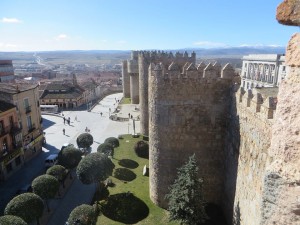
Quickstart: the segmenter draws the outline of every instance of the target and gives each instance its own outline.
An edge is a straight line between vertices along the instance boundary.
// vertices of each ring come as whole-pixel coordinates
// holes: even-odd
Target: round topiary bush
[[[11,215],[4,215],[6,216],[1,216],[0,219],[0,224],[11,225],[27,225],[29,224],[24,221],[24,220],[19,217]]]
[[[72,224],[89,225],[95,225],[97,221],[97,215],[93,206],[85,204],[82,204],[73,209],[73,210],[70,214],[68,220],[68,224]]]
[[[42,199],[37,195],[33,193],[25,193],[19,195],[15,197],[9,202],[5,208],[4,213],[4,215],[13,215],[22,218],[25,222],[30,223],[42,216],[44,208],[44,203]]]
[[[93,136],[91,134],[87,133],[83,133],[79,135],[76,140],[77,144],[79,148],[89,148],[93,143]]]
[[[105,154],[108,156],[113,156],[114,154],[114,147],[109,143],[102,143],[104,144],[100,144],[97,149],[97,152]]]
[[[135,144],[134,149],[134,150],[137,155],[138,156],[142,158],[150,159],[149,158],[149,146],[147,142],[143,141],[139,141]]]
[[[112,145],[114,148],[119,146],[119,140],[117,138],[113,137],[111,137],[107,138],[104,142],[104,143],[108,143]]]

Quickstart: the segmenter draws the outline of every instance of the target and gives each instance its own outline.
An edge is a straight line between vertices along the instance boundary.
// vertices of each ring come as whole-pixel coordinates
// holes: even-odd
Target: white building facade
[[[285,56],[282,54],[251,54],[242,58],[243,62],[241,77],[241,85],[245,90],[250,89],[257,87],[278,87],[278,86],[282,79],[284,79],[287,73],[288,68],[285,64]]]

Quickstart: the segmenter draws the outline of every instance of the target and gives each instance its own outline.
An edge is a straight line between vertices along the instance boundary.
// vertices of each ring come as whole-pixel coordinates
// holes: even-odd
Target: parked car
[[[48,156],[45,160],[45,167],[48,168],[55,165],[57,162],[58,158],[58,154],[52,154]]]

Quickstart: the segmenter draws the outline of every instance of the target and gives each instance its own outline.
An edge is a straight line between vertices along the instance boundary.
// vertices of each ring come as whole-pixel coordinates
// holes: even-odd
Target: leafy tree
[[[86,148],[86,149],[90,147],[93,143],[93,136],[91,134],[87,133],[83,133],[79,135],[76,140],[77,144],[79,148]]]
[[[48,169],[47,168],[46,174],[54,176],[61,184],[62,182],[63,187],[65,187],[64,185],[64,181],[66,177],[68,172],[66,168],[60,165],[55,165],[53,166]]]
[[[6,216],[1,216],[0,219],[0,224],[7,225],[27,225],[29,224],[24,221],[24,220],[19,217],[11,215],[4,215]]]
[[[33,192],[38,195],[43,199],[44,199],[47,207],[48,212],[50,211],[49,206],[47,200],[51,198],[54,198],[59,189],[59,182],[54,176],[45,174],[45,175],[38,176],[38,177],[33,180],[32,184]]]
[[[22,218],[25,222],[30,223],[34,221],[36,218],[38,225],[39,223],[38,219],[42,216],[44,208],[44,204],[42,198],[37,195],[33,193],[25,193],[17,196],[10,201],[7,205],[4,211],[4,215],[13,215]]]
[[[110,138],[105,139],[104,143],[108,143],[112,145],[114,148],[119,146],[119,140],[117,138],[113,137],[108,137]]]
[[[82,158],[82,152],[78,149],[73,146],[68,146],[58,153],[58,164],[65,167],[66,169],[73,170],[78,164]]]
[[[177,177],[173,185],[170,186],[169,190],[171,191],[166,195],[166,199],[169,201],[168,206],[168,210],[170,214],[170,221],[174,220],[178,220],[183,224],[189,225],[202,224],[206,221],[207,217],[205,210],[205,203],[203,199],[202,185],[203,180],[198,178],[198,168],[196,162],[195,155],[190,157],[188,162],[180,168],[179,168],[177,173]]]
[[[72,224],[89,225],[95,225],[97,221],[97,214],[95,211],[94,207],[90,205],[82,204],[73,209],[69,216],[68,220],[68,224]]]
[[[139,141],[135,144],[134,148],[136,155],[143,158],[149,159],[149,146],[147,142],[143,141]]]
[[[114,165],[110,159],[104,154],[100,153],[96,152],[98,153],[92,153],[83,158],[78,165],[76,172],[78,179],[84,184],[88,184],[95,183],[99,181],[103,181],[107,179],[112,173],[114,166]]]
[[[114,147],[109,143],[102,143],[104,144],[100,144],[97,149],[97,152],[102,153],[108,156],[113,156],[114,154]]]

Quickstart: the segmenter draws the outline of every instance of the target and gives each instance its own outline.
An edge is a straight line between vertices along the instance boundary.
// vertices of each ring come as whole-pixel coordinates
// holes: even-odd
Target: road
[[[114,112],[117,107],[117,103],[122,97],[122,92],[105,97],[101,102],[94,106],[90,113],[86,110],[78,111],[63,111],[63,115],[67,118],[70,117],[71,122],[70,125],[64,124],[62,115],[43,115],[43,125],[47,142],[42,151],[37,157],[26,163],[22,169],[18,171],[6,181],[0,184],[0,209],[2,215],[5,206],[14,195],[18,189],[26,184],[31,183],[32,180],[45,172],[44,160],[49,155],[58,152],[64,143],[73,143],[76,147],[76,139],[78,135],[85,132],[85,128],[88,127],[94,139],[94,142],[92,146],[92,152],[96,152],[99,144],[104,142],[107,137],[116,137],[120,134],[133,133],[131,122],[117,122],[109,119],[109,115]],[[63,209],[57,209],[48,224],[57,224],[55,225],[64,224],[60,221],[66,221],[71,210],[78,205],[89,202],[93,193],[92,188],[87,185],[83,185],[79,182],[74,182],[67,194],[64,198],[64,202],[56,203],[53,200],[53,204]],[[122,108],[121,114],[126,115],[130,113],[134,115],[136,112],[134,109],[136,105],[125,105]],[[139,133],[139,122],[136,122],[136,129]],[[63,135],[63,128],[65,128],[66,133]],[[85,193],[80,195],[73,193]],[[77,116],[77,122],[75,119]],[[61,212],[61,214],[56,213]]]

